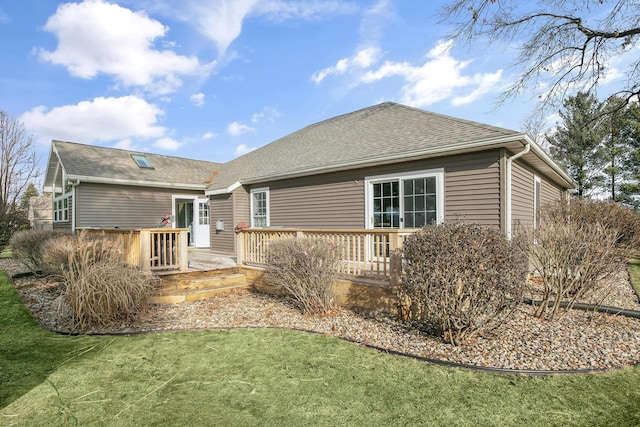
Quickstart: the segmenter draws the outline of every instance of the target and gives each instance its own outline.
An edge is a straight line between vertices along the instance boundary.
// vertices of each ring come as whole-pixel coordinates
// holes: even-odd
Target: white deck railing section
[[[269,243],[275,240],[290,238],[312,237],[331,241],[340,247],[342,261],[339,272],[340,275],[346,276],[388,280],[398,278],[401,273],[401,258],[395,250],[402,248],[403,239],[416,230],[330,230],[249,228],[239,232],[237,238],[238,264],[262,267],[266,266]]]

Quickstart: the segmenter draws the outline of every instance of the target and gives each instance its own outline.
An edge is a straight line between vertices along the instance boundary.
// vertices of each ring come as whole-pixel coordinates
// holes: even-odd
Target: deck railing
[[[165,270],[187,271],[188,267],[188,251],[187,228],[154,228],[132,229],[102,229],[88,228],[81,231],[88,236],[102,235],[109,238],[121,245],[125,253],[126,261],[130,264],[135,265],[146,271],[155,272]]]
[[[330,241],[337,244],[340,249],[342,261],[338,273],[343,276],[368,278],[395,281],[401,276],[402,261],[401,252],[396,250],[401,249],[405,237],[411,234],[416,230],[330,230],[250,228],[241,230],[237,237],[237,250],[238,264],[262,267],[266,266],[267,249],[271,241],[290,238],[312,237]]]

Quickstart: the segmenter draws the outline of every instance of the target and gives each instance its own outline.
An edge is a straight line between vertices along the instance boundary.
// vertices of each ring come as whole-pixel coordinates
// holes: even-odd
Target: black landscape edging
[[[620,315],[640,319],[640,311],[609,306],[606,306],[594,304],[589,304],[577,302],[573,304],[572,309],[577,309],[587,311],[595,311],[604,313]],[[529,305],[540,306],[543,302],[539,300],[532,300],[531,298],[523,297],[521,301]],[[560,308],[566,308],[569,306],[569,302],[565,301],[560,301]],[[549,308],[554,304],[551,300],[548,304]]]

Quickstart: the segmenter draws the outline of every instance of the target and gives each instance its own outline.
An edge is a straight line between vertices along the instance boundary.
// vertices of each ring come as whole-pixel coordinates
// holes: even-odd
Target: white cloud
[[[205,140],[209,140],[214,138],[217,137],[217,134],[209,131],[210,132],[206,132],[200,137]]]
[[[110,75],[126,86],[144,86],[149,90],[163,94],[172,92],[182,84],[180,76],[209,73],[214,64],[203,66],[196,57],[179,55],[171,50],[157,50],[153,48],[154,41],[165,36],[168,29],[159,22],[150,18],[143,12],[134,12],[115,4],[111,4],[101,0],[86,0],[81,3],[66,3],[59,6],[55,14],[50,17],[44,26],[45,30],[56,35],[58,39],[58,45],[54,51],[39,50],[39,57],[50,63],[64,66],[74,76],[86,79],[90,79],[101,73]]]
[[[202,93],[197,93],[192,95],[191,94],[190,100],[196,105],[200,107],[204,105],[205,103],[205,95]]]
[[[424,107],[450,97],[454,96],[452,103],[456,105],[462,105],[473,101],[483,94],[490,92],[500,82],[502,75],[502,69],[492,73],[478,73],[472,76],[462,74],[471,61],[462,61],[451,56],[453,41],[440,41],[429,52],[426,56],[426,61],[421,65],[416,66],[406,62],[396,62],[388,61],[375,70],[367,72],[361,76],[360,82],[364,84],[372,83],[393,76],[399,76],[403,78],[405,83],[402,89],[402,102],[414,106]],[[459,92],[467,92],[461,96]]]
[[[118,98],[111,97],[107,98],[101,97],[71,105],[56,107],[49,110],[44,106],[36,107],[20,116],[20,120],[24,123],[29,132],[39,135],[47,142],[52,139],[56,139],[88,143],[96,141],[108,141],[131,138],[156,138],[163,137],[166,131],[164,127],[157,125],[158,119],[164,112],[156,106],[148,103],[144,99],[134,96],[126,96]]]
[[[281,21],[292,19],[312,19],[321,15],[332,14],[349,14],[357,12],[359,8],[356,4],[336,0],[330,1],[320,1],[316,0],[296,1],[268,0],[257,3],[254,13],[267,16],[270,20]]]
[[[155,141],[152,145],[156,148],[168,151],[176,151],[181,148],[183,144],[169,137],[164,137]]]
[[[260,111],[253,114],[251,118],[251,123],[255,124],[261,121],[265,121],[274,122],[276,118],[280,117],[280,112],[276,108],[267,106]]]
[[[278,22],[294,19],[314,19],[323,15],[347,14],[356,12],[360,8],[354,3],[349,3],[337,0],[324,1],[318,0],[293,1],[273,0],[190,0],[180,12],[179,18],[189,22],[194,22],[198,31],[213,42],[216,46],[220,55],[224,54],[233,41],[237,39],[241,33],[244,20],[249,16],[262,16],[272,21]]]
[[[343,74],[348,72],[353,69],[366,69],[376,62],[380,57],[381,53],[379,48],[375,47],[368,47],[360,50],[350,57],[341,59],[333,66],[328,67],[314,73],[311,78],[317,84],[321,83],[326,78],[331,75]]]
[[[198,31],[214,42],[220,54],[224,53],[232,42],[240,35],[244,18],[248,15],[251,10],[259,0],[211,0],[207,1],[190,1],[190,10],[191,14],[190,18],[194,20]]]
[[[235,147],[235,154],[238,155],[242,155],[250,152],[258,148],[256,147],[249,147],[245,144],[241,144]]]
[[[247,125],[236,121],[231,123],[227,126],[227,131],[230,135],[235,136],[239,136],[248,132],[252,132],[256,130]]]

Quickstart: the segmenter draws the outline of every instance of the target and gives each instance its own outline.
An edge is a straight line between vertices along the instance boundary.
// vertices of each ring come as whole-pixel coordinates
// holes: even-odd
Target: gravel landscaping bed
[[[510,318],[499,327],[478,337],[468,344],[456,347],[412,329],[408,325],[385,316],[370,316],[339,308],[332,316],[321,318],[303,316],[287,300],[248,290],[239,290],[220,295],[205,301],[176,305],[153,305],[133,321],[124,322],[108,329],[95,329],[91,333],[132,333],[148,331],[251,327],[274,327],[310,331],[331,335],[386,350],[431,359],[480,367],[504,369],[553,371],[603,369],[628,366],[640,362],[640,319],[573,309],[554,322],[532,316],[533,307],[521,303]],[[61,285],[48,280],[31,278],[14,279],[14,284],[25,304],[43,327],[63,333],[71,332],[68,319],[60,318],[56,312],[55,301],[61,291]],[[622,272],[608,283],[607,290],[596,298],[601,304],[632,310],[640,310],[637,296],[629,283],[626,272]],[[0,259],[0,267],[10,275],[22,270],[13,260]],[[536,297],[534,289],[529,296]]]

